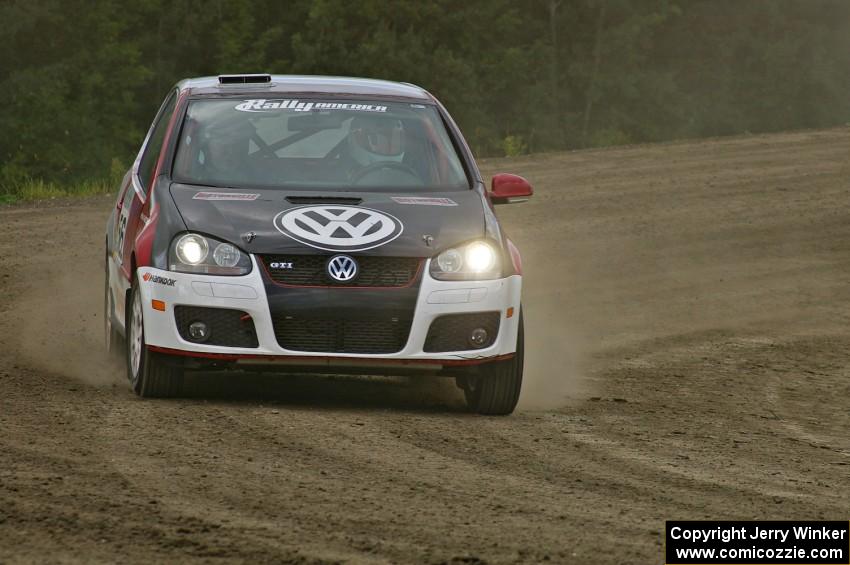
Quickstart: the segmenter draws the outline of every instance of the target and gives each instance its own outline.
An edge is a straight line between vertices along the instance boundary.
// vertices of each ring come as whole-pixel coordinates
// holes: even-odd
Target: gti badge
[[[294,208],[280,213],[274,218],[275,227],[284,235],[310,247],[330,251],[352,252],[375,248],[384,245],[397,238],[403,232],[403,225],[398,219],[384,212],[358,206],[326,205],[312,205]]]
[[[352,258],[346,255],[335,255],[327,262],[327,272],[331,278],[339,282],[347,282],[353,280],[358,275],[358,266],[356,261]]]

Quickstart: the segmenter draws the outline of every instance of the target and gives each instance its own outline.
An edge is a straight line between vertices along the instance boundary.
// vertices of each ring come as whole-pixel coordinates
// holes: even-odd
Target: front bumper
[[[252,256],[254,264],[251,274],[235,277],[178,273],[146,267],[139,269],[146,341],[152,350],[179,356],[196,357],[243,365],[287,364],[291,365],[363,368],[395,365],[412,369],[482,363],[512,356],[516,348],[522,278],[517,275],[491,281],[438,281],[430,278],[426,264],[417,298],[410,333],[406,344],[399,352],[385,354],[353,354],[292,351],[280,347],[276,339],[260,265]],[[237,309],[245,312],[253,318],[258,344],[256,348],[227,347],[185,341],[178,332],[173,309],[179,305]],[[497,337],[492,345],[484,349],[452,352],[428,353],[423,350],[428,331],[434,319],[440,315],[500,311],[500,325]],[[153,309],[153,301],[159,301],[162,309]],[[508,308],[513,308],[512,315],[508,318]]]

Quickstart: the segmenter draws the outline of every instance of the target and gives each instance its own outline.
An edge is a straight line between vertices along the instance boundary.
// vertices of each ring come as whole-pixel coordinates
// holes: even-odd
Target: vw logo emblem
[[[335,255],[327,262],[327,272],[331,278],[339,282],[347,282],[353,280],[358,275],[358,266],[356,261],[352,258],[346,255]]]
[[[384,212],[357,206],[312,205],[293,208],[279,213],[274,219],[275,227],[283,234],[303,244],[319,249],[331,251],[355,252],[379,247],[397,238],[403,232],[403,225],[398,219]]]

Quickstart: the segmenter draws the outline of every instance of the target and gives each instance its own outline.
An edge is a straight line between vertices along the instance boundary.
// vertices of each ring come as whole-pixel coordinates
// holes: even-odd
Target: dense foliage
[[[0,5],[0,84],[4,102],[0,116],[0,189],[28,177],[62,184],[106,175],[130,162],[167,88],[182,77],[239,72],[311,73],[377,77],[420,84],[443,101],[460,124],[477,154],[496,155],[601,145],[833,125],[850,121],[850,3],[843,0],[566,0],[364,0],[356,3],[342,0],[149,0],[88,2],[80,0],[4,0]]]

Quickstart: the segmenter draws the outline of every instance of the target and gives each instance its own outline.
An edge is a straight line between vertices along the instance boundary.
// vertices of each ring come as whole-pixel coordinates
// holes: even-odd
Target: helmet
[[[201,163],[210,170],[221,171],[231,171],[242,167],[248,155],[249,149],[249,141],[252,129],[250,124],[222,120],[205,127],[201,136],[204,154]]]
[[[401,161],[404,155],[405,135],[403,124],[399,119],[376,116],[359,116],[352,119],[348,136],[348,143],[351,156],[363,167],[379,161]]]

